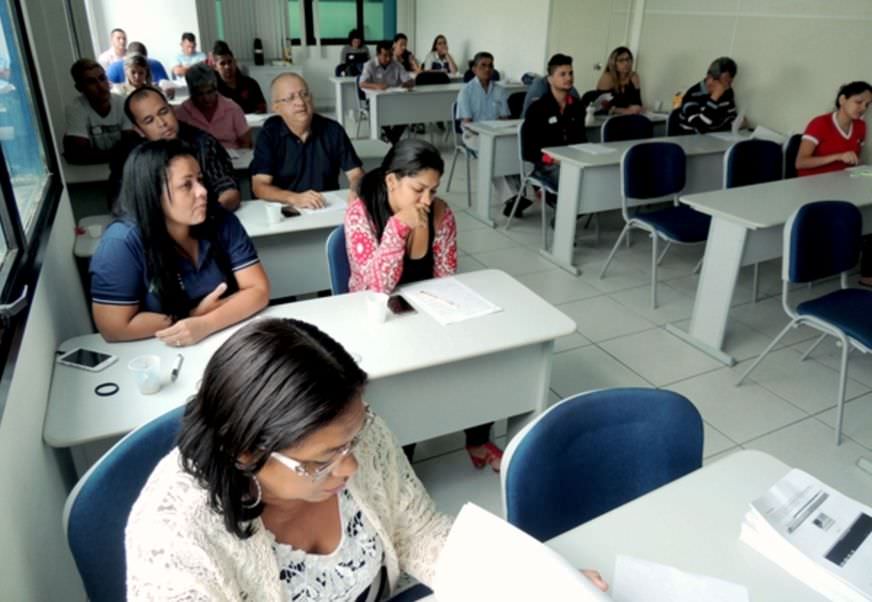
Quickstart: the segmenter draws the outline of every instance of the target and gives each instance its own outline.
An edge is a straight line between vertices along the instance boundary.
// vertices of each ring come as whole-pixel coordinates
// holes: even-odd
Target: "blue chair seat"
[[[850,337],[867,347],[872,347],[872,299],[872,291],[857,289],[841,289],[818,298],[801,303],[797,306],[796,310],[799,315],[812,316],[832,324],[842,330]]]
[[[698,243],[706,240],[710,223],[710,217],[685,206],[678,206],[656,211],[649,213],[638,213],[633,218],[645,223],[663,233],[672,240],[683,243]]]

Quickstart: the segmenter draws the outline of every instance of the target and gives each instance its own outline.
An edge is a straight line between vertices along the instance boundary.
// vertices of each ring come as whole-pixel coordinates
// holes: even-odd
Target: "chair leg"
[[[626,224],[619,236],[602,269],[600,275],[600,279],[604,278],[608,268],[622,241],[625,236],[629,237],[630,225]]]
[[[848,352],[851,346],[846,337],[842,336],[842,347],[840,379],[839,382],[837,404],[836,433],[836,446],[840,446],[844,415],[844,408],[846,388]]]
[[[450,191],[451,183],[453,179],[456,163],[460,151],[456,146],[455,148],[447,182],[446,187],[446,193]]]
[[[759,263],[755,263],[754,266],[753,282],[752,287],[752,303],[756,303],[758,301],[759,291]]]
[[[468,207],[472,207],[471,192],[471,162],[470,157],[468,153],[464,153],[465,157],[466,172],[467,190],[467,195]]]
[[[626,248],[629,249],[631,248],[631,233],[629,232],[627,233],[626,244]]]
[[[657,259],[657,265],[661,264],[666,254],[670,248],[671,247],[671,243],[667,241],[666,245],[665,246]]]
[[[656,233],[652,233],[652,258],[651,306],[652,311],[657,309],[657,269],[659,262],[657,250],[659,237]],[[666,248],[663,252],[665,254],[666,249],[668,249],[668,242]]]
[[[515,211],[520,201],[521,196],[523,191],[523,186],[522,186],[515,198],[513,203],[506,223],[504,227],[504,231],[508,230],[512,220],[514,216]]]
[[[704,260],[704,256],[703,258],[700,258],[700,259],[695,266],[692,272],[693,274],[697,274],[700,273],[701,269]]]
[[[541,205],[540,218],[541,225],[542,245],[542,249],[546,251],[548,250],[547,227],[547,204],[543,201]]]
[[[598,246],[600,242],[600,222],[598,213],[594,213],[595,235],[595,244]]]
[[[770,343],[745,372],[740,377],[736,382],[736,386],[740,386],[743,382],[758,365],[762,360],[786,334],[789,330],[795,326],[797,320],[791,320],[777,336]]]
[[[825,333],[820,336],[806,352],[804,352],[799,361],[805,361],[810,355],[828,335]]]

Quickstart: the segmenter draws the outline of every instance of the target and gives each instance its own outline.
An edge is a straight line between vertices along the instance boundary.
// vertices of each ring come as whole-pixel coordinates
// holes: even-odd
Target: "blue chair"
[[[652,138],[654,129],[651,120],[642,115],[620,115],[610,117],[602,124],[600,138],[602,142],[611,142],[647,139]]]
[[[674,201],[685,186],[686,176],[686,156],[681,146],[670,142],[648,142],[635,145],[624,152],[621,161],[622,185],[622,214],[626,224],[601,270],[600,278],[604,278],[611,262],[625,236],[634,228],[648,232],[652,240],[652,258],[651,309],[657,308],[657,267],[671,244],[700,244],[705,242],[711,218],[686,206],[674,204],[670,207],[643,213],[638,211],[631,213],[631,206],[669,199]],[[658,242],[662,238],[667,244],[662,254],[658,254]]]
[[[582,393],[557,403],[534,420],[512,439],[505,451],[502,464],[501,483],[506,520],[539,540],[544,541],[586,522],[699,468],[702,464],[703,424],[699,412],[685,397],[667,390],[632,388],[617,388]]]
[[[158,462],[175,447],[184,410],[181,406],[151,421],[126,436],[114,446],[82,477],[68,497],[64,509],[64,526],[70,548],[83,581],[88,598],[92,602],[126,600],[126,574],[124,533],[131,508]]]
[[[350,269],[346,246],[344,225],[339,225],[328,236],[326,243],[326,252],[328,272],[331,284],[331,291],[333,295],[345,294],[349,292]]]
[[[547,210],[546,195],[550,193],[556,196],[558,192],[544,180],[535,175],[535,165],[526,161],[523,156],[523,124],[519,127],[517,136],[519,164],[519,171],[521,178],[519,189],[504,227],[505,232],[509,229],[521,198],[522,198],[528,185],[539,191],[542,198],[541,211],[542,248],[548,250],[547,231]]]
[[[730,146],[724,156],[724,179],[723,184],[725,189],[752,185],[781,180],[783,175],[783,151],[780,145],[772,141],[759,139],[749,139],[737,142]],[[755,264],[752,291],[752,299],[755,303],[758,299],[759,279],[759,264]]]
[[[823,333],[803,355],[800,361],[805,360],[826,336],[834,336],[841,342],[841,364],[837,398],[836,445],[840,445],[844,408],[848,354],[852,348],[867,354],[872,348],[872,291],[847,288],[847,272],[858,263],[862,246],[862,215],[854,204],[842,201],[819,201],[803,205],[793,213],[784,226],[782,276],[782,304],[790,321],[738,380],[737,387],[744,381],[788,331],[800,325],[808,326]],[[842,289],[799,303],[794,309],[789,302],[789,284],[794,283],[807,283],[841,273]]]
[[[789,137],[784,146],[784,179],[791,179],[797,177],[798,173],[795,164],[802,138],[802,134],[794,134]]]
[[[515,92],[509,95],[507,102],[511,119],[521,119],[523,112],[523,108],[526,95],[526,90]]]
[[[477,153],[466,145],[463,140],[463,132],[461,122],[457,117],[457,103],[455,100],[451,106],[451,120],[454,143],[454,151],[450,170],[446,187],[446,192],[450,192],[450,188],[458,156],[463,153],[465,159],[467,180],[467,193],[468,207],[471,207],[471,159],[477,157]]]
[[[428,588],[420,583],[403,591],[390,598],[387,602],[410,602],[417,601],[432,595],[433,592]]]

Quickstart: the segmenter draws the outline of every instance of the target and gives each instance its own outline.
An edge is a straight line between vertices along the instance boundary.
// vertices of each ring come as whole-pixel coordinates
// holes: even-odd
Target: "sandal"
[[[492,442],[488,442],[481,446],[471,446],[467,445],[466,449],[471,461],[476,469],[483,469],[486,465],[490,465],[493,471],[497,473],[500,473],[499,463],[503,455],[503,451]],[[483,448],[485,452],[483,456],[474,455],[472,450],[477,448]],[[495,466],[495,461],[497,465]]]

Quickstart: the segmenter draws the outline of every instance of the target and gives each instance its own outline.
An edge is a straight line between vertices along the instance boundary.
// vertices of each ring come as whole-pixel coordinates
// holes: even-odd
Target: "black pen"
[[[179,353],[177,356],[175,364],[171,371],[171,382],[175,382],[177,379],[182,366],[184,360],[184,356]]]

